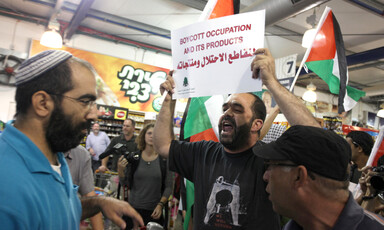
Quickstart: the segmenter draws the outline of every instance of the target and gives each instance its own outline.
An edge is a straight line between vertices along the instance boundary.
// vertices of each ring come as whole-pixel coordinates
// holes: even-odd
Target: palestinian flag
[[[348,72],[343,39],[339,25],[330,7],[326,7],[317,27],[316,36],[311,46],[307,50],[303,59],[307,68],[314,72],[328,84],[331,93],[339,95],[338,102],[338,113],[341,114],[342,112],[351,110],[357,103],[361,96],[365,96],[365,92],[358,90],[347,85],[348,83]]]
[[[218,122],[222,112],[222,105],[225,99],[226,98],[218,94],[217,96],[201,97],[190,98],[188,102],[186,110],[184,113],[182,122],[180,139],[187,140],[194,142],[202,140],[209,140],[218,141]],[[239,12],[240,0],[209,0],[206,5],[204,10],[199,20],[201,21],[226,16],[234,14]],[[189,181],[186,181],[186,200],[187,205],[186,210],[187,210],[183,226],[184,230],[188,229],[189,220],[191,215],[191,207],[194,202],[194,192],[193,183]]]

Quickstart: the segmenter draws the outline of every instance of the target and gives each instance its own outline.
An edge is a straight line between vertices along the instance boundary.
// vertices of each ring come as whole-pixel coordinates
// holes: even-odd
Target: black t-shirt
[[[210,141],[205,141],[189,143],[189,142],[172,141],[170,149],[170,156],[169,158],[170,170],[177,172],[195,184],[194,223],[194,229],[239,229],[276,230],[280,229],[279,217],[272,209],[272,205],[265,190],[266,184],[262,179],[264,171],[263,160],[254,155],[251,149],[241,153],[235,154],[226,153],[221,143]]]

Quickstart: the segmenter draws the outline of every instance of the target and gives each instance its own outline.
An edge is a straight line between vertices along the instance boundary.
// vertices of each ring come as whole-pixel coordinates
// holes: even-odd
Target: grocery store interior
[[[168,72],[177,67],[172,58],[172,41],[171,32],[199,21],[207,0],[43,0],[0,0],[0,78],[0,115],[1,131],[6,122],[13,119],[16,108],[14,96],[16,90],[14,72],[22,61],[33,55],[50,48],[42,44],[43,34],[48,31],[53,32],[62,39],[60,48],[88,61],[94,66],[97,72],[97,88],[99,96],[97,102],[100,130],[106,132],[111,139],[120,135],[124,119],[128,117],[136,120],[136,135],[148,123],[154,122],[161,106],[159,86],[165,79]],[[349,112],[338,113],[338,95],[331,93],[326,82],[314,73],[301,70],[293,91],[296,96],[301,98],[310,89],[316,93],[317,97],[315,101],[302,100],[324,128],[333,130],[342,135],[352,130],[361,130],[369,132],[375,139],[378,135],[380,127],[384,125],[384,0],[240,0],[240,14],[266,9],[264,45],[276,59],[295,56],[296,70],[298,70],[306,50],[302,45],[303,36],[307,30],[315,28],[327,6],[331,8],[340,26],[343,37],[349,76],[348,85],[366,93]],[[175,115],[175,134],[180,135],[180,124],[188,99],[178,99]],[[147,86],[150,90],[147,94],[142,94],[126,86],[128,78],[132,79],[133,74],[137,76],[142,74],[144,79],[136,80],[141,87]],[[279,114],[273,122],[289,126],[283,114]]]

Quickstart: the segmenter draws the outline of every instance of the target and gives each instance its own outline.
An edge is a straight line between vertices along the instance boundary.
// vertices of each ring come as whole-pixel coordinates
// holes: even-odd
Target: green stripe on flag
[[[325,60],[319,61],[307,62],[305,63],[308,68],[309,69],[315,73],[327,83],[329,87],[331,93],[335,94],[339,94],[339,87],[340,81],[338,77],[334,76],[332,72],[333,68],[333,63],[334,63],[333,59],[329,60]]]
[[[211,125],[204,103],[211,97],[209,96],[205,97],[201,97],[191,98],[191,100],[186,120],[184,127],[184,138],[187,138],[204,131],[207,129],[212,128]]]
[[[362,91],[352,87],[348,86],[347,87],[347,92],[348,96],[352,98],[353,100],[358,101],[360,98],[365,96],[366,94],[366,92]]]
[[[339,89],[340,79],[334,75],[332,74],[334,60],[323,60],[321,61],[314,61],[305,63],[309,69],[315,73],[327,83],[329,87],[331,93],[339,95]],[[357,101],[366,94],[365,92],[354,88],[349,86],[347,86],[347,93],[349,97],[356,101]]]

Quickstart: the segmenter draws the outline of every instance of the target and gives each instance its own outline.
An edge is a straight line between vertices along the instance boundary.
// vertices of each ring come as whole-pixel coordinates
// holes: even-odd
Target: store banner
[[[254,58],[254,52],[259,48],[264,47],[265,10],[228,16],[196,23],[171,32],[172,46],[173,67],[175,71],[173,75],[176,85],[174,98],[181,98],[207,96],[241,92],[250,92],[261,91],[261,79],[252,79],[251,63]]]
[[[62,50],[68,51],[76,57],[83,59],[91,63],[98,73],[97,80],[97,88],[98,98],[96,102],[104,105],[128,108],[129,110],[151,112],[158,112],[160,108],[160,103],[159,103],[161,96],[159,90],[159,85],[165,80],[169,70],[167,69],[145,64],[110,56],[95,53],[63,46]],[[40,45],[39,41],[33,40],[31,45],[30,56],[51,48]]]

